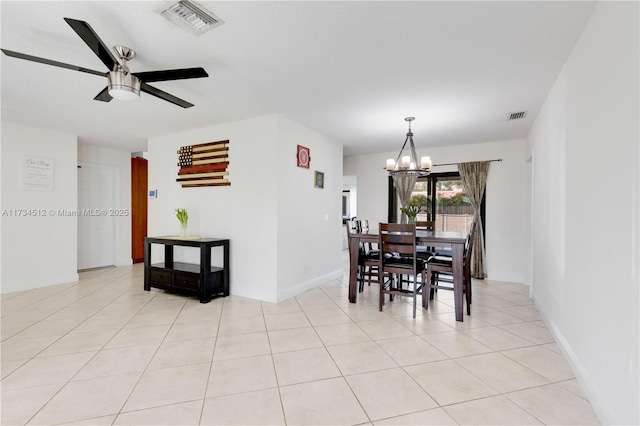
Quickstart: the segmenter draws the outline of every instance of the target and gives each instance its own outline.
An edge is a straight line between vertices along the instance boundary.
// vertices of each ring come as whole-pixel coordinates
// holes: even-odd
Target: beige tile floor
[[[143,265],[81,272],[81,281],[1,296],[1,421],[2,425],[45,424],[125,425],[342,424],[406,425],[489,424],[600,424],[562,354],[528,296],[528,289],[518,284],[475,280],[472,313],[463,323],[454,322],[452,292],[440,291],[428,309],[412,319],[410,299],[397,298],[378,312],[376,284],[366,288],[355,305],[347,302],[346,269],[342,279],[333,280],[277,305],[233,296],[201,305],[197,300],[156,290],[142,291]]]

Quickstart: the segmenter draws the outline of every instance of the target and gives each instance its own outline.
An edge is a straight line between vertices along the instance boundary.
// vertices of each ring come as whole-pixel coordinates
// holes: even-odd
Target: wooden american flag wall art
[[[228,173],[227,169],[228,163],[228,140],[212,142],[181,147],[177,152],[178,156],[178,165],[179,169],[176,181],[180,183],[183,188],[188,187],[215,186],[229,186]]]

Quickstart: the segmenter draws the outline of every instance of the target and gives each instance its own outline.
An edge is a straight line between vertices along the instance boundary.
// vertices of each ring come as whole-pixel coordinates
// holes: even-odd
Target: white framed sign
[[[22,175],[22,190],[41,191],[53,191],[54,160],[44,158],[29,156],[23,156],[21,169]]]

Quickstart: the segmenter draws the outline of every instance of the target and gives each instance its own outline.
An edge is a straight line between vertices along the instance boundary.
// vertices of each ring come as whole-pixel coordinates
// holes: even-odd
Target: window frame
[[[460,179],[460,172],[441,172],[439,173],[431,173],[427,177],[417,180],[423,182],[428,181],[428,189],[431,200],[431,208],[432,216],[427,219],[435,221],[437,212],[436,207],[436,184],[438,180],[453,180],[450,178],[455,178]],[[398,219],[398,199],[394,184],[393,183],[393,179],[390,175],[388,178],[388,213],[387,217],[389,223],[396,223]],[[480,213],[482,225],[483,234],[486,238],[486,186],[485,187],[483,197],[480,209]]]

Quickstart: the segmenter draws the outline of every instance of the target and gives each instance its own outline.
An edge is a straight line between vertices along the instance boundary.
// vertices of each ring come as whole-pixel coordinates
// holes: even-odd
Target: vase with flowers
[[[176,211],[176,216],[178,219],[181,225],[181,238],[187,238],[187,229],[188,217],[189,219],[188,213],[186,209],[182,209],[178,208],[174,211]]]
[[[422,206],[418,206],[408,205],[407,207],[403,207],[399,209],[406,215],[408,219],[408,223],[412,224],[415,223],[416,218],[418,214],[424,211],[425,211]]]
[[[428,207],[430,203],[430,199],[426,196],[421,194],[418,194],[411,196],[407,203],[407,205],[399,209],[406,215],[409,223],[415,223],[417,215],[421,213],[429,213]]]

